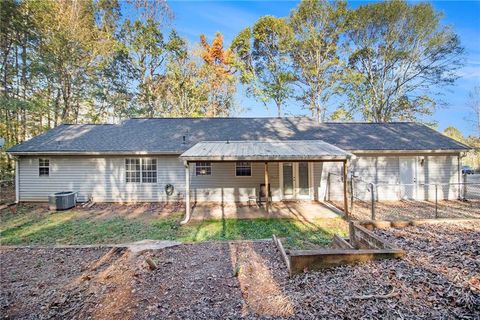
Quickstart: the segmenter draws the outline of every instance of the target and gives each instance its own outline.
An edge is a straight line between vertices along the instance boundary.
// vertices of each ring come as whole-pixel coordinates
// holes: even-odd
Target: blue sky
[[[460,72],[461,76],[456,85],[445,90],[443,100],[447,103],[446,107],[437,110],[431,118],[438,122],[438,129],[442,130],[451,125],[457,126],[464,134],[474,134],[474,127],[466,120],[469,112],[467,105],[469,91],[476,85],[480,85],[480,1],[432,1],[434,7],[445,14],[443,23],[451,25],[459,35],[466,51],[464,68]],[[223,33],[227,45],[241,29],[251,25],[262,15],[287,16],[293,8],[297,6],[298,1],[167,1],[175,14],[174,26],[182,36],[186,38],[193,44],[197,42],[200,34],[205,34],[210,40],[217,31]],[[244,110],[236,115],[241,116],[275,116],[276,112],[274,107],[266,108],[261,104],[252,99],[246,98],[243,93],[239,91],[238,100]],[[288,115],[303,115],[308,113],[293,100],[288,109]],[[355,7],[365,3],[360,1],[351,1],[348,6]]]

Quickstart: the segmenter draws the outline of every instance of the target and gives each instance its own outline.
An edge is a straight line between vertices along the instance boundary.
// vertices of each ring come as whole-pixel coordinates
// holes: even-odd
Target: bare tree
[[[476,85],[469,94],[469,99],[468,106],[471,110],[469,115],[466,120],[472,123],[477,132],[479,137],[480,137],[480,85]]]

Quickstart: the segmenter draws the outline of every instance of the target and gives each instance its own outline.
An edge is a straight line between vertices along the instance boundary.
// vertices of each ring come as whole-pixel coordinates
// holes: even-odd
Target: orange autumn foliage
[[[204,68],[205,75],[209,82],[210,92],[209,106],[207,110],[207,116],[217,116],[223,113],[227,113],[231,103],[229,98],[232,96],[235,90],[234,81],[233,54],[230,48],[224,49],[224,40],[222,34],[218,32],[210,45],[205,35],[200,35],[200,41],[202,49],[201,53],[201,57],[205,63]]]

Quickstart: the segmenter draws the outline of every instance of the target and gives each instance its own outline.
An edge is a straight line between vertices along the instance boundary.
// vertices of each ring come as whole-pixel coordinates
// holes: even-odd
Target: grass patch
[[[145,239],[162,240],[175,240],[185,242],[197,242],[215,240],[230,240],[263,239],[270,238],[273,234],[286,238],[285,244],[287,248],[305,249],[314,246],[323,246],[328,243],[334,234],[347,235],[347,224],[341,219],[319,219],[310,223],[293,219],[265,219],[241,220],[235,219],[195,221],[183,226],[179,225],[179,220],[178,216],[171,218],[131,219],[120,217],[100,218],[88,212],[72,210],[54,213],[34,211],[22,208],[15,214],[5,211],[0,214],[0,243],[4,245],[42,245],[65,244],[106,244],[134,242]]]

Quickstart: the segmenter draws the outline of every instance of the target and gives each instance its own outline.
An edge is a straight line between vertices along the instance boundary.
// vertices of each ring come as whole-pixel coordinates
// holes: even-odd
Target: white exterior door
[[[281,166],[281,170],[282,172],[281,177],[283,178],[282,181],[283,198],[286,199],[294,199],[295,197],[294,180],[294,164],[290,162],[286,163],[282,163]]]
[[[416,176],[416,157],[399,157],[400,164],[399,162],[400,170],[400,193],[401,199],[416,199],[416,185],[417,181]]]
[[[311,181],[310,174],[311,176],[310,164],[307,162],[283,162],[280,167],[281,174],[280,175],[281,179],[282,193],[283,199],[311,199]]]

